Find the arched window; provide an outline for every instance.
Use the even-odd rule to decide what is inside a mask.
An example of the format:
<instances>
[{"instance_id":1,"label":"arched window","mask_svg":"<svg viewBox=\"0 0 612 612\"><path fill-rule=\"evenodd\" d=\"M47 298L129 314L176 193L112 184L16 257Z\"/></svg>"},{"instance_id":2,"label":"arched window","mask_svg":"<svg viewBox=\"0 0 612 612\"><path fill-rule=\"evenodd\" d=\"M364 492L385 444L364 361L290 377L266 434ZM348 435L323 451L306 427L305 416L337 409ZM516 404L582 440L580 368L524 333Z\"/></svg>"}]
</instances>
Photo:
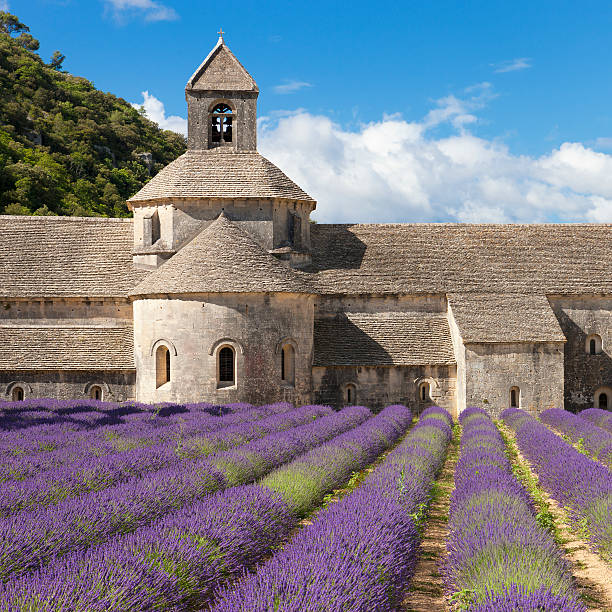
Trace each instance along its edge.
<instances>
[{"instance_id":1,"label":"arched window","mask_svg":"<svg viewBox=\"0 0 612 612\"><path fill-rule=\"evenodd\" d=\"M233 136L233 112L229 105L225 103L219 103L212 109L211 118L211 141L216 144L231 143Z\"/></svg>"},{"instance_id":2,"label":"arched window","mask_svg":"<svg viewBox=\"0 0 612 612\"><path fill-rule=\"evenodd\" d=\"M158 388L170 381L171 377L171 358L169 349L164 345L160 345L156 351L156 388Z\"/></svg>"},{"instance_id":3,"label":"arched window","mask_svg":"<svg viewBox=\"0 0 612 612\"><path fill-rule=\"evenodd\" d=\"M430 386L429 382L422 382L419 386L419 400L423 402L426 402L430 400Z\"/></svg>"},{"instance_id":4,"label":"arched window","mask_svg":"<svg viewBox=\"0 0 612 612\"><path fill-rule=\"evenodd\" d=\"M227 387L235 385L236 382L235 377L235 350L230 346L225 345L218 352L218 387Z\"/></svg>"},{"instance_id":5,"label":"arched window","mask_svg":"<svg viewBox=\"0 0 612 612\"><path fill-rule=\"evenodd\" d=\"M295 348L290 344L285 344L281 350L281 379L283 383L294 386L295 382Z\"/></svg>"},{"instance_id":6,"label":"arched window","mask_svg":"<svg viewBox=\"0 0 612 612\"><path fill-rule=\"evenodd\" d=\"M601 392L598 399L598 408L599 408L607 411L609 402L608 401L608 397L607 393L603 392Z\"/></svg>"},{"instance_id":7,"label":"arched window","mask_svg":"<svg viewBox=\"0 0 612 612\"><path fill-rule=\"evenodd\" d=\"M92 399L101 401L103 398L103 391L101 386L97 385L93 385L90 389L90 398Z\"/></svg>"},{"instance_id":8,"label":"arched window","mask_svg":"<svg viewBox=\"0 0 612 612\"><path fill-rule=\"evenodd\" d=\"M344 393L344 403L347 405L354 405L356 401L356 395L357 389L356 384L350 383L345 386Z\"/></svg>"},{"instance_id":9,"label":"arched window","mask_svg":"<svg viewBox=\"0 0 612 612\"><path fill-rule=\"evenodd\" d=\"M510 389L510 407L514 407L516 408L520 407L520 388L515 386Z\"/></svg>"},{"instance_id":10,"label":"arched window","mask_svg":"<svg viewBox=\"0 0 612 612\"><path fill-rule=\"evenodd\" d=\"M24 399L24 390L23 388L19 386L15 386L12 391L12 401L23 401Z\"/></svg>"},{"instance_id":11,"label":"arched window","mask_svg":"<svg viewBox=\"0 0 612 612\"><path fill-rule=\"evenodd\" d=\"M597 334L592 334L586 337L586 352L591 355L595 355L602 352L602 341L601 337Z\"/></svg>"}]
</instances>

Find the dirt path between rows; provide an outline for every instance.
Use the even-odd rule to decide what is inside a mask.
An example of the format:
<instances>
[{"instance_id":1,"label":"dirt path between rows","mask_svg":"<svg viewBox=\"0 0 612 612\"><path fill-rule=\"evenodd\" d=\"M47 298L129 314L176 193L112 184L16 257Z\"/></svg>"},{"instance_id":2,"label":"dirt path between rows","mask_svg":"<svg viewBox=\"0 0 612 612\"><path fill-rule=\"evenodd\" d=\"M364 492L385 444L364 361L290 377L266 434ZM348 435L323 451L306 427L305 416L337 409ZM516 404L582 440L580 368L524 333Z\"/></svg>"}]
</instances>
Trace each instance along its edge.
<instances>
[{"instance_id":1,"label":"dirt path between rows","mask_svg":"<svg viewBox=\"0 0 612 612\"><path fill-rule=\"evenodd\" d=\"M454 472L458 457L459 445L459 438L454 436L449 448L446 459L436 483L438 487L438 493L429 506L428 513L424 528L422 541L418 551L418 560L414 575L407 595L402 604L401 610L405 612L441 612L449 609L442 576L440 572L440 567L446 555L446 542L448 534L448 521L450 501L450 496L454 488Z\"/></svg>"},{"instance_id":2,"label":"dirt path between rows","mask_svg":"<svg viewBox=\"0 0 612 612\"><path fill-rule=\"evenodd\" d=\"M575 529L570 525L567 513L547 492L540 487L544 498L548 505L558 527L565 558L569 563L579 591L589 612L612 612L612 566L608 565L601 557L591 551L589 543L578 536ZM519 459L526 466L538 482L537 473L533 470L516 445ZM514 432L508 427L504 427L504 431L511 439L515 440Z\"/></svg>"}]
</instances>

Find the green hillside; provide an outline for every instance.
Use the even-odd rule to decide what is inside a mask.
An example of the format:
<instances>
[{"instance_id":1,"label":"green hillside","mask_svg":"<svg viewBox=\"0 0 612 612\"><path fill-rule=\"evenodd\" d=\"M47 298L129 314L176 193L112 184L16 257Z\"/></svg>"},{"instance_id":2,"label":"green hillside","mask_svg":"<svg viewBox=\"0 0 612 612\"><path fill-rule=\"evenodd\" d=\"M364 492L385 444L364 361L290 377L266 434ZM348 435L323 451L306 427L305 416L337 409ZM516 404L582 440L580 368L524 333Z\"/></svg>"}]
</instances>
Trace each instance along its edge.
<instances>
[{"instance_id":1,"label":"green hillside","mask_svg":"<svg viewBox=\"0 0 612 612\"><path fill-rule=\"evenodd\" d=\"M186 150L185 139L180 135L160 129L124 100L108 93L101 92L88 80L68 74L62 70L63 56L57 51L47 64L36 53L38 42L15 16L0 12L0 214L102 216L129 216L125 201L164 166Z\"/></svg>"}]
</instances>

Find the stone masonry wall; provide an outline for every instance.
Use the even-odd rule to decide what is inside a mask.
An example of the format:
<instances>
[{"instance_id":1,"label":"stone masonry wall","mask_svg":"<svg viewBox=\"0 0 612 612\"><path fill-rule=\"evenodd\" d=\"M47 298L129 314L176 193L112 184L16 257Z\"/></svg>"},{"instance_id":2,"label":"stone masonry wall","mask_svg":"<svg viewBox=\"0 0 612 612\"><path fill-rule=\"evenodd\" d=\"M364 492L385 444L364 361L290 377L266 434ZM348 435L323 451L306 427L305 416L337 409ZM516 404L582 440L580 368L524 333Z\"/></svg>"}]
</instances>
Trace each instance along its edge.
<instances>
[{"instance_id":1,"label":"stone masonry wall","mask_svg":"<svg viewBox=\"0 0 612 612\"><path fill-rule=\"evenodd\" d=\"M558 342L550 343L519 343L465 344L466 362L466 406L481 406L496 417L510 405L510 389L515 386L520 389L520 407L537 413L547 408L563 406L563 386L564 376L563 343Z\"/></svg>"},{"instance_id":2,"label":"stone masonry wall","mask_svg":"<svg viewBox=\"0 0 612 612\"><path fill-rule=\"evenodd\" d=\"M353 403L366 406L374 410L379 410L390 404L402 404L408 406L416 415L430 405L437 405L447 409L456 417L456 396L455 392L456 370L454 366L358 366L354 367L313 367L313 378L314 402L339 407L344 406L344 388L349 383L356 385L356 397ZM430 383L430 400L424 402L419 399L419 384L425 381Z\"/></svg>"},{"instance_id":3,"label":"stone masonry wall","mask_svg":"<svg viewBox=\"0 0 612 612\"><path fill-rule=\"evenodd\" d=\"M21 386L24 390L25 398L81 399L90 397L89 390L92 385L98 385L102 387L104 401L125 401L135 398L135 387L136 371L130 371L21 371L0 371L0 399L11 401L11 393L14 386Z\"/></svg>"},{"instance_id":4,"label":"stone masonry wall","mask_svg":"<svg viewBox=\"0 0 612 612\"><path fill-rule=\"evenodd\" d=\"M564 352L565 380L564 398L566 410L579 411L594 406L595 392L602 387L608 387L608 399L612 400L612 329L612 298L599 296L553 297L549 300L567 339ZM587 337L592 334L598 334L602 340L602 352L593 356L588 353Z\"/></svg>"},{"instance_id":5,"label":"stone masonry wall","mask_svg":"<svg viewBox=\"0 0 612 612\"><path fill-rule=\"evenodd\" d=\"M182 402L207 401L217 403L241 401L260 404L283 400L301 404L311 402L311 371L313 344L313 298L305 295L244 293L240 294L209 294L170 299L144 299L134 301L135 357L138 371L137 388L137 400L145 402L175 401ZM236 351L236 386L217 388L217 350L225 344L233 346ZM159 341L171 348L171 380L156 389L155 349ZM282 384L280 349L283 339L289 339L295 345L295 386Z\"/></svg>"}]
</instances>

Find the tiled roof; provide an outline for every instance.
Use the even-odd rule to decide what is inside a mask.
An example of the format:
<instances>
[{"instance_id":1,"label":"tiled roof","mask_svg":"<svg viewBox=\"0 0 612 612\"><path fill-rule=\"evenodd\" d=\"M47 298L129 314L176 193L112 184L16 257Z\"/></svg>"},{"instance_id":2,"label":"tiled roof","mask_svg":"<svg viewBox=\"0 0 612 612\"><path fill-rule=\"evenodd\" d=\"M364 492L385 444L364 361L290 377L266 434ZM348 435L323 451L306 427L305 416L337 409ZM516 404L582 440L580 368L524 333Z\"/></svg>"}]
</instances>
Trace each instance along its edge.
<instances>
[{"instance_id":1,"label":"tiled roof","mask_svg":"<svg viewBox=\"0 0 612 612\"><path fill-rule=\"evenodd\" d=\"M222 214L199 233L193 240L130 292L134 296L157 294L181 294L215 292L295 292L312 293L309 288L302 279L300 274L279 262L276 258L269 254L246 233Z\"/></svg>"},{"instance_id":2,"label":"tiled roof","mask_svg":"<svg viewBox=\"0 0 612 612\"><path fill-rule=\"evenodd\" d=\"M539 295L511 294L450 294L448 298L454 317L464 342L526 342L565 341L565 337L546 297Z\"/></svg>"},{"instance_id":3,"label":"tiled roof","mask_svg":"<svg viewBox=\"0 0 612 612\"><path fill-rule=\"evenodd\" d=\"M321 224L311 226L313 265L317 286L322 293L488 293L559 294L612 293L612 224L540 224L534 225L486 224L413 224L329 225Z\"/></svg>"},{"instance_id":4,"label":"tiled roof","mask_svg":"<svg viewBox=\"0 0 612 612\"><path fill-rule=\"evenodd\" d=\"M128 291L149 273L135 270L132 261L133 239L133 221L127 219L60 217L26 217L1 215L0 220L0 297L41 297L54 296L111 297L126 296Z\"/></svg>"},{"instance_id":5,"label":"tiled roof","mask_svg":"<svg viewBox=\"0 0 612 612\"><path fill-rule=\"evenodd\" d=\"M0 326L0 370L93 370L134 369L133 344L133 327L120 327L116 328L100 327Z\"/></svg>"},{"instance_id":6,"label":"tiled roof","mask_svg":"<svg viewBox=\"0 0 612 612\"><path fill-rule=\"evenodd\" d=\"M189 150L164 168L128 201L132 203L171 198L229 198L233 199L252 198L281 198L313 202L315 201L290 179L277 167L257 152L226 151L213 149L209 150Z\"/></svg>"},{"instance_id":7,"label":"tiled roof","mask_svg":"<svg viewBox=\"0 0 612 612\"><path fill-rule=\"evenodd\" d=\"M328 318L316 319L314 327L314 366L395 365L455 364L448 322L444 314L393 312L379 313L347 313Z\"/></svg>"}]
</instances>

